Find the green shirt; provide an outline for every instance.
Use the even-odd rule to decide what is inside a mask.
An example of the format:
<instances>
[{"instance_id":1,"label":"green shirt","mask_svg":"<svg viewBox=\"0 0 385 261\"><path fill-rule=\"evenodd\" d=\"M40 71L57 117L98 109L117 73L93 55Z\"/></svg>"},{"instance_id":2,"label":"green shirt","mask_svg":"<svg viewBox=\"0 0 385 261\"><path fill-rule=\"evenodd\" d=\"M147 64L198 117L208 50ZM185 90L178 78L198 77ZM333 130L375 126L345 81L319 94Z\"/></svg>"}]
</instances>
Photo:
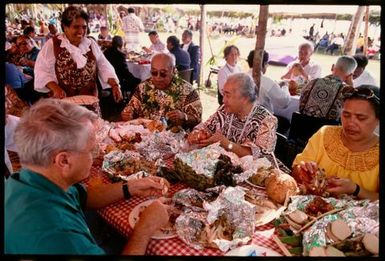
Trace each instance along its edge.
<instances>
[{"instance_id":1,"label":"green shirt","mask_svg":"<svg viewBox=\"0 0 385 261\"><path fill-rule=\"evenodd\" d=\"M77 184L65 191L41 175L26 169L22 169L20 173L16 173L10 176L5 183L5 216L4 220L5 250L5 254L82 254L86 255L93 254L105 254L103 250L97 245L88 228L82 208L85 204L87 196L86 190L81 185Z\"/></svg>"}]
</instances>

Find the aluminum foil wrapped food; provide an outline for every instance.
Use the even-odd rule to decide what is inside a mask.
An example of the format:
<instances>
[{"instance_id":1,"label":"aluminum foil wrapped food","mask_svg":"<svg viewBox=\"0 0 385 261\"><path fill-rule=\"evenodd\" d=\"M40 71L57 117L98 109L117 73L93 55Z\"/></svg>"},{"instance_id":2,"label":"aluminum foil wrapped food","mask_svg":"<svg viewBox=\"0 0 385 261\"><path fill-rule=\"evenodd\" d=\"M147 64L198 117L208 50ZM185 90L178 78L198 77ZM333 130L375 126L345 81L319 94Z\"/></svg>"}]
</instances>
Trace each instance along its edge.
<instances>
[{"instance_id":1,"label":"aluminum foil wrapped food","mask_svg":"<svg viewBox=\"0 0 385 261\"><path fill-rule=\"evenodd\" d=\"M197 191L197 190L191 188L183 189L175 193L172 198L175 205L179 205L184 207L185 208L189 208L195 211L202 211L204 210L203 205L204 202L210 202L216 199L221 191L226 187L223 186L219 187L219 186L214 189L209 190L211 189L206 190L206 192Z\"/></svg>"},{"instance_id":2,"label":"aluminum foil wrapped food","mask_svg":"<svg viewBox=\"0 0 385 261\"><path fill-rule=\"evenodd\" d=\"M315 247L321 247L332 243L326 233L327 228L329 223L338 219L343 220L348 225L352 232L350 238L359 237L366 233L378 235L379 225L379 200L373 202L368 200L356 200L328 198L323 199L336 208L346 208L337 213L324 216L318 220L307 230L303 233L303 255L307 256L309 254L309 250ZM288 211L293 211L296 209L303 210L306 208L307 204L311 202L314 196L295 196L291 198L292 202L288 207Z\"/></svg>"},{"instance_id":3,"label":"aluminum foil wrapped food","mask_svg":"<svg viewBox=\"0 0 385 261\"><path fill-rule=\"evenodd\" d=\"M242 244L246 244L252 237L254 229L255 206L244 199L245 192L242 188L238 187L229 187L222 191L216 200L209 202L204 201L203 206L207 212L200 212L186 211L177 218L176 223L177 234L187 244L197 249L202 249L206 247L216 247L225 252Z\"/></svg>"},{"instance_id":4,"label":"aluminum foil wrapped food","mask_svg":"<svg viewBox=\"0 0 385 261\"><path fill-rule=\"evenodd\" d=\"M102 166L102 170L108 173L111 178L121 178L121 176L125 177L138 172L142 170L152 175L155 175L157 171L157 167L155 162L144 159L138 152L132 151L113 151L105 155Z\"/></svg>"},{"instance_id":5,"label":"aluminum foil wrapped food","mask_svg":"<svg viewBox=\"0 0 385 261\"><path fill-rule=\"evenodd\" d=\"M155 132L142 138L141 142L136 144L137 151L141 153L144 157L151 160L155 160L167 158L183 150L184 142L185 144L184 137L184 132L175 133L168 131L164 131L162 132Z\"/></svg>"}]
</instances>

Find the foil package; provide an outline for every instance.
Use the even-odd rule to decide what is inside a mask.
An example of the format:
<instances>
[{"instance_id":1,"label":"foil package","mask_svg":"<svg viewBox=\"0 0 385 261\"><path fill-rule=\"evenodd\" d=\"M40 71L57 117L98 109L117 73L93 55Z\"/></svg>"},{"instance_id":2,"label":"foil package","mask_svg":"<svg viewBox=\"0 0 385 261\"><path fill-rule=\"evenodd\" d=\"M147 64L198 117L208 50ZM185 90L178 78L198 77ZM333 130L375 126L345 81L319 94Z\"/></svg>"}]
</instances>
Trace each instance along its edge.
<instances>
[{"instance_id":1,"label":"foil package","mask_svg":"<svg viewBox=\"0 0 385 261\"><path fill-rule=\"evenodd\" d=\"M206 247L215 247L224 252L237 247L243 244L247 244L251 239L254 232L255 222L255 206L244 199L245 192L243 188L238 187L229 187L223 190L215 200L210 202L204 201L203 204L204 212L194 212L189 209L180 215L176 221L176 228L178 236L187 244L197 249L202 249ZM226 238L222 236L222 230L232 231L231 236Z\"/></svg>"},{"instance_id":2,"label":"foil package","mask_svg":"<svg viewBox=\"0 0 385 261\"><path fill-rule=\"evenodd\" d=\"M316 221L309 229L304 232L302 244L303 244L303 255L308 257L309 250L314 247L325 246L331 242L326 235L326 230L329 223L338 219L341 219L348 224L352 232L351 237L357 237L367 233L372 233L378 236L379 228L379 200L373 202L369 200L355 200L350 197L346 197L341 199L331 198L322 198L326 201L331 204L336 208L344 208L343 210L337 213L325 216ZM287 212L291 212L297 209L304 211L306 205L312 201L315 196L311 195L305 196L291 196L291 203L288 205Z\"/></svg>"}]
</instances>

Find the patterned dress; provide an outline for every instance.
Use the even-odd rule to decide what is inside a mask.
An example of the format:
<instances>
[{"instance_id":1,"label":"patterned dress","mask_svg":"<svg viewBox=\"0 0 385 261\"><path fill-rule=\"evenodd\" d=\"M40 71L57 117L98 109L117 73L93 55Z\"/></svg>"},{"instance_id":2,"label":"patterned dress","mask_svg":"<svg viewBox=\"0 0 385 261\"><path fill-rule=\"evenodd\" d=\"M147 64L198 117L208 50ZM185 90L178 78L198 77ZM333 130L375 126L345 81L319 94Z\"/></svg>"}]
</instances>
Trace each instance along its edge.
<instances>
[{"instance_id":1,"label":"patterned dress","mask_svg":"<svg viewBox=\"0 0 385 261\"><path fill-rule=\"evenodd\" d=\"M300 113L314 117L330 119L334 120L338 120L340 116L340 112L342 107L342 91L346 85L337 77L333 75L330 75L323 78L313 80L306 85L302 90L300 99L300 103L299 107Z\"/></svg>"},{"instance_id":2,"label":"patterned dress","mask_svg":"<svg viewBox=\"0 0 385 261\"><path fill-rule=\"evenodd\" d=\"M55 68L56 76L58 81L58 85L65 91L67 97L70 97L80 95L85 95L98 96L96 78L97 80L97 72L96 59L92 52L91 47L88 53L86 54L87 60L86 65L82 68L78 69L76 62L72 58L70 52L65 48L60 47L61 41L57 36L52 38L53 40L54 52L56 60L55 64ZM100 115L100 108L98 103L91 105L87 105L86 107Z\"/></svg>"},{"instance_id":3,"label":"patterned dress","mask_svg":"<svg viewBox=\"0 0 385 261\"><path fill-rule=\"evenodd\" d=\"M263 154L270 154L275 150L276 139L277 119L265 108L259 105L254 106L249 115L249 120L245 119L240 119L234 114L226 112L223 104L207 121L198 125L195 129L206 129L212 134L218 131L227 137L232 142L245 146L250 147L254 158L258 158Z\"/></svg>"},{"instance_id":4,"label":"patterned dress","mask_svg":"<svg viewBox=\"0 0 385 261\"><path fill-rule=\"evenodd\" d=\"M191 84L183 80L177 75L175 75L169 87L165 90L159 90L152 83L151 78L139 84L132 98L121 114L123 120L127 121L138 118L159 119L166 116L166 113L173 110L180 110L188 115L188 122L184 122L182 127L185 129L191 129L201 122L202 112L202 105L197 91L192 88Z\"/></svg>"},{"instance_id":5,"label":"patterned dress","mask_svg":"<svg viewBox=\"0 0 385 261\"><path fill-rule=\"evenodd\" d=\"M5 85L5 100L6 110L6 114L15 115L13 116L21 117L24 111L28 109L29 108L28 104L19 98L16 92L13 88L8 85Z\"/></svg>"}]
</instances>

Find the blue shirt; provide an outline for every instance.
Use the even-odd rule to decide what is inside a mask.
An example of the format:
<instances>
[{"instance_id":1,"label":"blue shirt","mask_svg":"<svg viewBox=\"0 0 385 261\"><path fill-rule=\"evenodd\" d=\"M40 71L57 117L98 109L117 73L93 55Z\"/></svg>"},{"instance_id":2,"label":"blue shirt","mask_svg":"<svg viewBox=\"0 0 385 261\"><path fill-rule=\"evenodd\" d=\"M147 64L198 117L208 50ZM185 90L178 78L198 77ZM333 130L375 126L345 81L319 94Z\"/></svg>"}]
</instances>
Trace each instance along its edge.
<instances>
[{"instance_id":1,"label":"blue shirt","mask_svg":"<svg viewBox=\"0 0 385 261\"><path fill-rule=\"evenodd\" d=\"M18 70L17 66L14 64L6 62L6 68L5 83L10 85L13 89L19 89L24 87L24 84L27 80L22 72Z\"/></svg>"},{"instance_id":2,"label":"blue shirt","mask_svg":"<svg viewBox=\"0 0 385 261\"><path fill-rule=\"evenodd\" d=\"M26 169L22 169L20 173L16 173L10 176L5 183L5 205L4 225L5 247L4 249L6 254L81 254L85 255L96 254L105 254L103 250L97 245L88 228L82 208L85 204L87 196L86 190L80 185L76 184L65 191L41 175Z\"/></svg>"}]
</instances>

